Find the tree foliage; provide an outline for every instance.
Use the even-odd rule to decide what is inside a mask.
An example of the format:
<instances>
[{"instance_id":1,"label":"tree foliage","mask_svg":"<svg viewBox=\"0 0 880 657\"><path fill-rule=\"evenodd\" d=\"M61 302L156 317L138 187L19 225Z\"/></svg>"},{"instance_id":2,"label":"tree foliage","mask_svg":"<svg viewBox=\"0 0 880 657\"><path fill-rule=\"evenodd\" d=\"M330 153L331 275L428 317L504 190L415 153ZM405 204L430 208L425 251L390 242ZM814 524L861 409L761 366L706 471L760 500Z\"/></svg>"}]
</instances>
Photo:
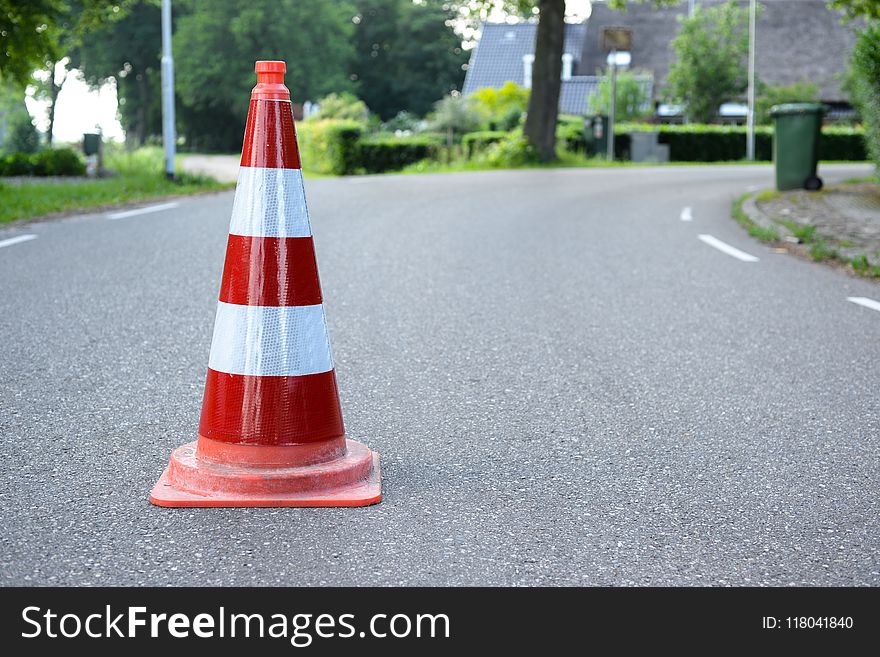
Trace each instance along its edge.
<instances>
[{"instance_id":1,"label":"tree foliage","mask_svg":"<svg viewBox=\"0 0 880 657\"><path fill-rule=\"evenodd\" d=\"M461 49L461 41L451 27L454 14L449 4L432 0L418 4L408 0L355 0L358 12L355 18L353 72L358 82L358 93L372 111L386 121L403 110L420 115L427 113L436 101L454 89L460 89L464 76L463 64L467 62L467 54Z\"/></svg>"},{"instance_id":2,"label":"tree foliage","mask_svg":"<svg viewBox=\"0 0 880 657\"><path fill-rule=\"evenodd\" d=\"M312 117L316 120L331 119L354 121L361 123L367 122L368 116L368 109L365 103L352 93L344 92L339 94L333 93L326 96L319 101L319 111Z\"/></svg>"},{"instance_id":3,"label":"tree foliage","mask_svg":"<svg viewBox=\"0 0 880 657\"><path fill-rule=\"evenodd\" d=\"M859 35L852 55L852 71L850 85L853 99L861 115L865 128L866 143L871 157L878 167L880 167L880 23L875 22Z\"/></svg>"},{"instance_id":4,"label":"tree foliage","mask_svg":"<svg viewBox=\"0 0 880 657\"><path fill-rule=\"evenodd\" d=\"M649 86L645 83L651 79L647 76L628 71L624 71L617 74L616 91L615 119L621 121L633 121L641 119L651 114ZM610 72L602 77L596 93L589 98L590 112L594 114L609 114L612 94Z\"/></svg>"},{"instance_id":5,"label":"tree foliage","mask_svg":"<svg viewBox=\"0 0 880 657\"><path fill-rule=\"evenodd\" d=\"M680 31L671 44L677 57L670 69L668 79L669 93L673 101L684 104L690 120L707 124L715 119L720 105L741 95L747 87L748 23L748 10L737 5L733 0L722 5L708 8L697 7L692 17L682 18Z\"/></svg>"},{"instance_id":6,"label":"tree foliage","mask_svg":"<svg viewBox=\"0 0 880 657\"><path fill-rule=\"evenodd\" d=\"M769 85L758 82L755 109L755 119L757 124L767 124L771 123L770 110L774 105L786 103L805 102L815 102L819 99L818 85L804 81L788 85Z\"/></svg>"},{"instance_id":7,"label":"tree foliage","mask_svg":"<svg viewBox=\"0 0 880 657\"><path fill-rule=\"evenodd\" d=\"M461 134L475 130L480 126L481 118L472 101L469 97L464 97L459 94L451 94L435 103L435 108L429 119L429 127L433 130L448 132L450 135Z\"/></svg>"},{"instance_id":8,"label":"tree foliage","mask_svg":"<svg viewBox=\"0 0 880 657\"><path fill-rule=\"evenodd\" d=\"M511 81L507 81L501 88L485 87L470 94L475 109L481 116L488 130L509 130L518 125L528 105L530 91Z\"/></svg>"},{"instance_id":9,"label":"tree foliage","mask_svg":"<svg viewBox=\"0 0 880 657\"><path fill-rule=\"evenodd\" d=\"M354 5L349 0L250 0L246 4L235 0L213 0L209 3L192 0L186 0L177 19L174 40L176 88L182 105L180 113L188 143L194 147L210 150L234 150L240 147L248 106L249 91L255 83L254 62L260 59L281 59L287 62L286 81L295 103L319 98L331 92L352 91L355 85L349 76L349 63L354 53L352 43Z\"/></svg>"},{"instance_id":10,"label":"tree foliage","mask_svg":"<svg viewBox=\"0 0 880 657\"><path fill-rule=\"evenodd\" d=\"M830 0L829 5L834 8L844 11L849 18L864 18L870 20L880 19L880 0Z\"/></svg>"},{"instance_id":11,"label":"tree foliage","mask_svg":"<svg viewBox=\"0 0 880 657\"><path fill-rule=\"evenodd\" d=\"M90 34L88 41L76 49L75 60L87 83L94 88L98 88L111 79L115 81L119 106L120 121L128 139L135 145L143 145L150 136L161 133L161 79L160 62L161 40L161 14L159 4L154 0L135 4L126 16L112 25L106 26Z\"/></svg>"}]
</instances>

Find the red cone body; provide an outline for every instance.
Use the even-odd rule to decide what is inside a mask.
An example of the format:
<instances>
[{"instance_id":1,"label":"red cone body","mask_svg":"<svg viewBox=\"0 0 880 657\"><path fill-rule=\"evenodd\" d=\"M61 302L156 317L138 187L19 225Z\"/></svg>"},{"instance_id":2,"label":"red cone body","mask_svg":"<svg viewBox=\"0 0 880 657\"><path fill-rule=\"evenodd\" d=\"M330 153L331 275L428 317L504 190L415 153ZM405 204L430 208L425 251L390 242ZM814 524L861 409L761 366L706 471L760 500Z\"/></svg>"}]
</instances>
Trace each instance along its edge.
<instances>
[{"instance_id":1,"label":"red cone body","mask_svg":"<svg viewBox=\"0 0 880 657\"><path fill-rule=\"evenodd\" d=\"M283 82L285 62L256 62L257 84L252 92L211 349L198 440L174 450L168 466L149 497L152 503L162 506L359 506L377 503L381 498L378 454L345 436L303 183L289 92Z\"/></svg>"}]
</instances>

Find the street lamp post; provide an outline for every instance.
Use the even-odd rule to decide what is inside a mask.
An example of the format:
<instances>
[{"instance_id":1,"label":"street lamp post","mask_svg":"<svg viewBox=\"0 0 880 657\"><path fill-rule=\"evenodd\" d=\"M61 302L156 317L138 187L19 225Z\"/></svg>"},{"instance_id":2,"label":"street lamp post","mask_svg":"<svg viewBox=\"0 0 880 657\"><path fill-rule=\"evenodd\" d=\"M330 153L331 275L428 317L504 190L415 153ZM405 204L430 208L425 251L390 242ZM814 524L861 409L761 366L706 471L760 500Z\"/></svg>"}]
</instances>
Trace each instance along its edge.
<instances>
[{"instance_id":1,"label":"street lamp post","mask_svg":"<svg viewBox=\"0 0 880 657\"><path fill-rule=\"evenodd\" d=\"M756 42L756 0L750 0L749 15L749 45L748 68L748 90L747 131L746 159L751 161L755 159L755 64Z\"/></svg>"},{"instance_id":2,"label":"street lamp post","mask_svg":"<svg viewBox=\"0 0 880 657\"><path fill-rule=\"evenodd\" d=\"M612 50L609 58L611 66L611 93L609 114L607 136L607 149L606 154L607 160L614 161L614 139L615 129L616 107L617 66L617 50Z\"/></svg>"},{"instance_id":3,"label":"street lamp post","mask_svg":"<svg viewBox=\"0 0 880 657\"><path fill-rule=\"evenodd\" d=\"M162 0L162 12L161 16L162 28L162 54L161 61L163 138L165 154L165 175L169 180L173 180L175 176L176 135L175 122L174 91L174 77L173 60L171 44L171 0Z\"/></svg>"}]
</instances>

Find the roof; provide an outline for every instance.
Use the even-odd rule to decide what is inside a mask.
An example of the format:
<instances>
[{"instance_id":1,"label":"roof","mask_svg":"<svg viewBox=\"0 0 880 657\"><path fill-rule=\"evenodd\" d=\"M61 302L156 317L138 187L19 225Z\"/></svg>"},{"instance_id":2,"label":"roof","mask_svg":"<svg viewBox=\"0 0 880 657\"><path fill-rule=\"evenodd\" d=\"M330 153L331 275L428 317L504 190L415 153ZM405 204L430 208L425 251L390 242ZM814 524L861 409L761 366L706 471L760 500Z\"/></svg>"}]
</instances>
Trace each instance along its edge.
<instances>
[{"instance_id":1,"label":"roof","mask_svg":"<svg viewBox=\"0 0 880 657\"><path fill-rule=\"evenodd\" d=\"M538 25L534 21L514 24L500 23L485 23L482 27L482 33L478 45L472 52L462 92L465 96L482 87L501 87L506 81L512 81L520 85L524 84L523 56L534 53L534 44ZM564 52L573 55L573 65L575 71L584 47L585 24L566 24Z\"/></svg>"},{"instance_id":2,"label":"roof","mask_svg":"<svg viewBox=\"0 0 880 657\"><path fill-rule=\"evenodd\" d=\"M847 102L848 94L840 87L861 22L842 25L839 12L827 8L825 0L761 0L757 28L756 69L759 80L772 85L786 85L806 81L818 85L821 100L831 103ZM594 0L592 14L586 23L566 24L565 52L573 56L573 77L561 82L560 111L579 115L586 111L588 94L593 92L598 84L596 74L605 68L605 54L601 47L602 28L608 26L630 27L633 31L632 70L652 73L655 81L652 88L655 98L661 98L674 54L670 44L679 30L679 19L687 14L687 0L672 8L657 8L650 3L642 4L630 3L627 12L611 10L605 3ZM533 54L537 25L533 22L514 23L487 23L483 25L480 41L472 52L463 88L465 96L482 87L500 87L509 80L520 85L524 84L523 55ZM696 0L704 7L722 4L725 0ZM749 0L735 0L744 7Z\"/></svg>"},{"instance_id":3,"label":"roof","mask_svg":"<svg viewBox=\"0 0 880 657\"><path fill-rule=\"evenodd\" d=\"M846 100L848 96L841 88L841 75L846 72L860 22L845 25L840 22L841 13L827 8L827 0L760 0L761 9L756 26L756 71L758 79L773 85L787 85L804 81L818 85L821 99L830 102ZM593 2L580 61L579 74L594 73L603 66L605 55L601 48L601 31L604 26L630 27L633 31L632 68L653 71L656 82L655 90L661 95L674 55L670 43L678 31L678 19L687 15L687 1L675 7L657 9L653 5L630 3L627 12L612 11L605 3ZM727 0L697 0L704 7L722 4ZM736 0L745 8L749 0Z\"/></svg>"}]
</instances>

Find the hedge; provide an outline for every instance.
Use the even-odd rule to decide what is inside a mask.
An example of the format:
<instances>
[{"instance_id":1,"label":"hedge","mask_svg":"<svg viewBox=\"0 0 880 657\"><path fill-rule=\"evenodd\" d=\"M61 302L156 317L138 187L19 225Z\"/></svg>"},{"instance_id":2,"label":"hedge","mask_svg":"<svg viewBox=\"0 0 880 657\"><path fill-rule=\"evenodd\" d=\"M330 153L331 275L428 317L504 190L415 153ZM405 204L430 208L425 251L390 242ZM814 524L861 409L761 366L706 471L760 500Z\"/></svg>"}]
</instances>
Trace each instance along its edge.
<instances>
[{"instance_id":1,"label":"hedge","mask_svg":"<svg viewBox=\"0 0 880 657\"><path fill-rule=\"evenodd\" d=\"M464 134L462 138L462 147L468 159L472 158L475 154L486 150L488 146L499 142L506 137L509 133L505 131L478 131Z\"/></svg>"},{"instance_id":2,"label":"hedge","mask_svg":"<svg viewBox=\"0 0 880 657\"><path fill-rule=\"evenodd\" d=\"M80 176L85 174L86 170L85 163L77 152L69 148L60 148L58 149L48 149L31 154L23 153L12 153L0 158L0 176Z\"/></svg>"},{"instance_id":3,"label":"hedge","mask_svg":"<svg viewBox=\"0 0 880 657\"><path fill-rule=\"evenodd\" d=\"M298 145L303 166L309 170L330 175L344 175L355 172L357 164L357 144L362 135L363 125L353 121L327 119L300 122L297 126Z\"/></svg>"},{"instance_id":4,"label":"hedge","mask_svg":"<svg viewBox=\"0 0 880 657\"><path fill-rule=\"evenodd\" d=\"M356 146L356 153L357 161L355 167L356 171L368 173L380 173L386 171L399 170L418 161L435 156L438 150L439 144L435 138L421 136L411 137L382 137L366 139L359 141Z\"/></svg>"},{"instance_id":5,"label":"hedge","mask_svg":"<svg viewBox=\"0 0 880 657\"><path fill-rule=\"evenodd\" d=\"M880 168L880 23L875 22L859 33L852 56L850 84L852 97L864 122L868 149L876 166Z\"/></svg>"},{"instance_id":6,"label":"hedge","mask_svg":"<svg viewBox=\"0 0 880 657\"><path fill-rule=\"evenodd\" d=\"M442 138L435 135L423 135L408 137L381 136L363 137L364 125L353 121L326 119L300 122L297 127L298 139L303 166L308 170L331 175L348 175L360 173L377 173L401 169L415 162L434 156L439 148Z\"/></svg>"},{"instance_id":7,"label":"hedge","mask_svg":"<svg viewBox=\"0 0 880 657\"><path fill-rule=\"evenodd\" d=\"M741 160L745 158L746 128L742 126L619 124L615 132L615 155L621 159L628 159L630 148L630 133L640 131L658 131L658 142L670 145L670 160L704 162ZM861 161L867 159L863 130L848 127L828 126L823 129L819 152L821 160L846 160ZM558 126L557 135L568 151L585 151L582 123L578 131L576 125L570 120ZM756 127L755 152L757 160L770 161L772 157L772 127Z\"/></svg>"}]
</instances>

